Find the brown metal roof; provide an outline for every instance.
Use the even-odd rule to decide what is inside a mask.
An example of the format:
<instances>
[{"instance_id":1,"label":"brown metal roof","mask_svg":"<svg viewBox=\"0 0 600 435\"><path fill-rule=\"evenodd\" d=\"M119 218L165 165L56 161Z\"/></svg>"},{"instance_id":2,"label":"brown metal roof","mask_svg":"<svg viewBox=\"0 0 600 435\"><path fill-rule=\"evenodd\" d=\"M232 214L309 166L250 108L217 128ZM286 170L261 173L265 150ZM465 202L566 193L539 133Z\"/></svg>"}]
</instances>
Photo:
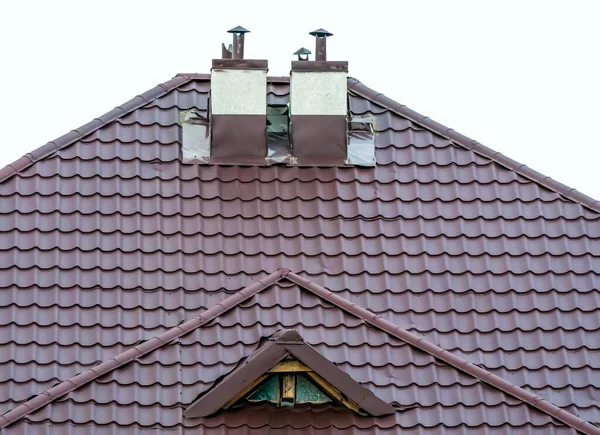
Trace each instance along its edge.
<instances>
[{"instance_id":1,"label":"brown metal roof","mask_svg":"<svg viewBox=\"0 0 600 435\"><path fill-rule=\"evenodd\" d=\"M286 269L279 270L241 290L197 316L91 368L29 399L0 417L0 429L9 426L24 417L85 385L170 343L198 329L282 279L287 279L367 323L378 328L436 359L472 376L478 380L496 388L583 433L600 434L600 429L540 397L517 386L441 348L320 286L305 279ZM311 366L337 387L371 414L377 416L389 414L391 408L368 390L363 394L362 387L301 339L297 332L292 331L304 345L303 349L294 349L293 354L306 363L315 362ZM193 402L183 415L191 422L198 415L213 414L243 386L276 363L277 357L268 360L266 365L255 367L247 373L251 364L239 367L231 373L215 388L206 390L205 396ZM206 398L215 405L206 412L199 412L197 407L207 410ZM279 353L283 356L289 349L289 339ZM405 411L410 408L396 401L400 411ZM209 419L205 418L199 423L205 426ZM244 357L251 359L256 352L252 352ZM278 352L277 346L268 349ZM222 387L226 389L225 395L220 391Z\"/></svg>"},{"instance_id":2,"label":"brown metal roof","mask_svg":"<svg viewBox=\"0 0 600 435\"><path fill-rule=\"evenodd\" d=\"M121 110L49 144L2 171L0 190L0 327L0 413L13 408L41 392L195 316L282 265L436 345L588 421L600 423L599 384L593 372L599 368L599 209L596 203L463 139L350 80L350 105L353 113L372 113L376 120L376 168L297 168L181 165L177 112L187 109L207 110L208 76L186 75L133 100ZM278 433L310 428L312 432L434 431L441 433L487 432L572 433L571 428L419 350L304 292L295 284L279 282L210 323L69 393L5 429L6 433L170 433L274 430ZM291 425L289 413L224 413L206 421L187 421L180 416L187 405L252 351L259 339L281 328L298 328L307 342L382 399L405 409L391 418L352 417L340 410L295 414ZM287 80L270 80L268 101L283 103L289 98Z\"/></svg>"}]
</instances>

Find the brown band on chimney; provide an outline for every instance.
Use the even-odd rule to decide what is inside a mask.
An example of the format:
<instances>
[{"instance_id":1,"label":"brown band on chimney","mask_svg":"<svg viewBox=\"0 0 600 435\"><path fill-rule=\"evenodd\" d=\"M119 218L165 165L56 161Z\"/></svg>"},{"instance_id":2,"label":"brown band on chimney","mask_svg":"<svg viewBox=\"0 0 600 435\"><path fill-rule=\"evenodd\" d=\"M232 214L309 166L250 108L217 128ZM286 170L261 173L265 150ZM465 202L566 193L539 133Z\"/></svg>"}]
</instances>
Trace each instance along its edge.
<instances>
[{"instance_id":1,"label":"brown band on chimney","mask_svg":"<svg viewBox=\"0 0 600 435\"><path fill-rule=\"evenodd\" d=\"M264 164L267 151L266 115L222 114L212 116L212 133L211 160L215 164L218 160L224 163L226 162L237 163L244 162L250 164Z\"/></svg>"},{"instance_id":2,"label":"brown band on chimney","mask_svg":"<svg viewBox=\"0 0 600 435\"><path fill-rule=\"evenodd\" d=\"M299 72L320 72L335 71L348 72L348 61L292 61L292 71Z\"/></svg>"},{"instance_id":3,"label":"brown band on chimney","mask_svg":"<svg viewBox=\"0 0 600 435\"><path fill-rule=\"evenodd\" d=\"M298 165L304 165L311 166L315 165L332 166L339 166L344 165L347 157L347 119L345 115L291 115L291 122L293 135L292 142L292 154L297 160Z\"/></svg>"},{"instance_id":4,"label":"brown band on chimney","mask_svg":"<svg viewBox=\"0 0 600 435\"><path fill-rule=\"evenodd\" d=\"M212 69L215 70L233 69L244 70L268 70L268 61L260 59L212 59Z\"/></svg>"}]
</instances>

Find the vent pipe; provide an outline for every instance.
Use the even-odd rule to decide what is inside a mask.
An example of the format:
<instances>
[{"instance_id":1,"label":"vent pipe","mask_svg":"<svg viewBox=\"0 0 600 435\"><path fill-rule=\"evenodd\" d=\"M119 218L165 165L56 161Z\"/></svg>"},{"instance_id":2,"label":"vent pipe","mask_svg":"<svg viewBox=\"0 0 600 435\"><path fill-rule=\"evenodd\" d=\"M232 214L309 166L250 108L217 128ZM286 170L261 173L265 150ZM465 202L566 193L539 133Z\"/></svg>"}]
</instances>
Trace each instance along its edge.
<instances>
[{"instance_id":1,"label":"vent pipe","mask_svg":"<svg viewBox=\"0 0 600 435\"><path fill-rule=\"evenodd\" d=\"M298 61L307 61L309 60L309 56L311 53L311 51L303 47L292 54L298 56Z\"/></svg>"},{"instance_id":2,"label":"vent pipe","mask_svg":"<svg viewBox=\"0 0 600 435\"><path fill-rule=\"evenodd\" d=\"M224 45L226 44L222 44L222 59L231 59L232 57L232 45L230 44L228 48Z\"/></svg>"},{"instance_id":3,"label":"vent pipe","mask_svg":"<svg viewBox=\"0 0 600 435\"><path fill-rule=\"evenodd\" d=\"M240 26L231 29L227 32L233 34L233 42L232 59L244 59L244 37L245 33L249 33L250 31Z\"/></svg>"},{"instance_id":4,"label":"vent pipe","mask_svg":"<svg viewBox=\"0 0 600 435\"><path fill-rule=\"evenodd\" d=\"M320 29L313 31L308 34L315 36L316 40L316 48L315 61L327 61L326 46L326 38L333 35L333 34L321 28Z\"/></svg>"}]
</instances>

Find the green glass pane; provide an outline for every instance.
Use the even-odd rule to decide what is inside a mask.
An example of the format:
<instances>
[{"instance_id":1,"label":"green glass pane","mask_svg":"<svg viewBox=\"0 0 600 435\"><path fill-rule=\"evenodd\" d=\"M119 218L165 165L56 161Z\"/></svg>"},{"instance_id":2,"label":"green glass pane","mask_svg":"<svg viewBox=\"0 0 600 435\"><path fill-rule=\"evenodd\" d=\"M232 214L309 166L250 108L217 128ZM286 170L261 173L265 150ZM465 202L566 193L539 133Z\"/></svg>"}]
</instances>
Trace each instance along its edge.
<instances>
[{"instance_id":1,"label":"green glass pane","mask_svg":"<svg viewBox=\"0 0 600 435\"><path fill-rule=\"evenodd\" d=\"M278 376L274 376L269 379L260 385L248 396L247 401L266 401L274 403L278 403L279 399L279 380Z\"/></svg>"},{"instance_id":2,"label":"green glass pane","mask_svg":"<svg viewBox=\"0 0 600 435\"><path fill-rule=\"evenodd\" d=\"M331 399L326 395L318 388L311 382L303 376L297 376L296 383L296 403L322 403L331 402Z\"/></svg>"}]
</instances>

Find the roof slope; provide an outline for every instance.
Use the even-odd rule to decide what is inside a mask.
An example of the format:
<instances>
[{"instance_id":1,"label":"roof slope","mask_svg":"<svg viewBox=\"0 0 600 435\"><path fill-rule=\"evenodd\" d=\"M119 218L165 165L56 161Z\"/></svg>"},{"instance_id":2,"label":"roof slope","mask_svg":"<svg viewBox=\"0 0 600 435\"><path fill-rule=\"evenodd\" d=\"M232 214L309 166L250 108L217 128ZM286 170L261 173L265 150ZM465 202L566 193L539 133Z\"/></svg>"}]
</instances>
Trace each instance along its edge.
<instances>
[{"instance_id":1,"label":"roof slope","mask_svg":"<svg viewBox=\"0 0 600 435\"><path fill-rule=\"evenodd\" d=\"M480 368L461 359L324 288L285 269L281 269L243 289L189 320L53 387L0 417L0 428L8 425L9 432L28 433L33 422L52 422L52 430L65 429L71 424L89 426L115 424L127 430L155 426L164 431L200 430L204 433L228 431L233 428L268 428L277 434L282 429L318 429L328 427L344 430L403 430L416 426L429 429L456 427L467 433L473 428L479 433L483 424L506 431L520 430L526 433L560 428L556 420L588 434L600 434L600 429ZM182 418L186 405L223 378L227 379L235 370L225 373L210 369L210 353L202 345L197 353L179 347L200 342L210 326L236 324L233 336L245 343L244 331L262 330L252 325L260 324L271 337L276 328L294 325L303 329L316 326L300 320L310 308L323 309L319 321L327 327L334 324L349 337L356 335L355 327L375 326L364 343L374 346L367 352L375 354L367 357L361 352L364 367L356 367L354 349L340 355L339 347L348 340L319 343L326 360L331 357L343 370L397 407L400 412L380 418L362 418L345 410L326 407L304 413L296 409L274 423L272 413L263 413L259 418L252 407L233 414L230 410L207 418ZM178 380L186 387L170 392L162 387L169 382L155 379L156 373L135 369L136 365L156 362L158 352L176 359L175 363L160 368L160 379ZM252 344L252 351L231 349L214 353L229 356L238 370L240 361L251 356L261 344ZM278 312L275 325L269 326L264 312L270 300ZM118 410L105 406L110 398L119 400ZM390 344L395 349L382 354L379 347ZM182 363L191 356L192 362L186 371ZM447 409L461 410L460 420ZM158 392L148 388L155 383L162 385ZM296 285L280 287L284 279ZM11 425L25 415L30 420ZM266 336L255 336L255 343L260 343ZM377 373L377 365L382 366L385 373ZM128 378L134 380L129 386L122 380ZM543 412L529 408L524 403L532 405ZM349 317L340 312L340 308L354 317ZM143 401L126 402L136 397ZM297 304L289 304L290 296ZM217 346L225 344L219 339Z\"/></svg>"},{"instance_id":2,"label":"roof slope","mask_svg":"<svg viewBox=\"0 0 600 435\"><path fill-rule=\"evenodd\" d=\"M569 200L567 191L543 187L531 173L520 173L491 159L491 154L475 152L415 117L413 122L390 102L350 81L351 111L375 114L377 168L267 168L182 165L179 159L178 111L188 109L206 110L209 82L205 76L192 76L141 98L133 111L60 141L46 157L9 174L0 186L0 370L0 413L63 380L173 326L223 299L223 292L231 292L283 265L434 343L590 421L600 422L598 370L600 286L600 215L592 200ZM182 379L168 377L168 369L189 354L176 347L151 363L137 363L102 389L101 404L90 407L91 396L76 395L41 412L42 422L75 420L76 426L92 422L133 431L117 414L145 416L151 427L159 423L160 400L189 391ZM389 361L397 356L392 346L346 332L358 330L333 316L330 324L320 324L325 309L301 298L285 309L286 323L304 322L303 337L313 345L336 342L356 379L386 385L403 375L390 377ZM184 345L199 357L208 358L195 385L206 385L212 372L227 373L249 346L280 322L282 301L260 298L260 319L256 304L213 326L212 332ZM472 418L474 428L490 417L478 407L449 401L446 407L440 405L456 381L427 377L433 390L428 406L413 413L412 428L423 427L430 415L437 415L439 432L458 431L449 419ZM288 83L277 79L269 84L269 100L283 102L288 100ZM511 420L512 430L536 431L536 427L512 413L492 413ZM181 360L183 377L197 360ZM127 394L105 394L124 387ZM562 431L568 428L550 426L542 430ZM416 395L407 386L395 390ZM373 352L365 342L388 353Z\"/></svg>"}]
</instances>

